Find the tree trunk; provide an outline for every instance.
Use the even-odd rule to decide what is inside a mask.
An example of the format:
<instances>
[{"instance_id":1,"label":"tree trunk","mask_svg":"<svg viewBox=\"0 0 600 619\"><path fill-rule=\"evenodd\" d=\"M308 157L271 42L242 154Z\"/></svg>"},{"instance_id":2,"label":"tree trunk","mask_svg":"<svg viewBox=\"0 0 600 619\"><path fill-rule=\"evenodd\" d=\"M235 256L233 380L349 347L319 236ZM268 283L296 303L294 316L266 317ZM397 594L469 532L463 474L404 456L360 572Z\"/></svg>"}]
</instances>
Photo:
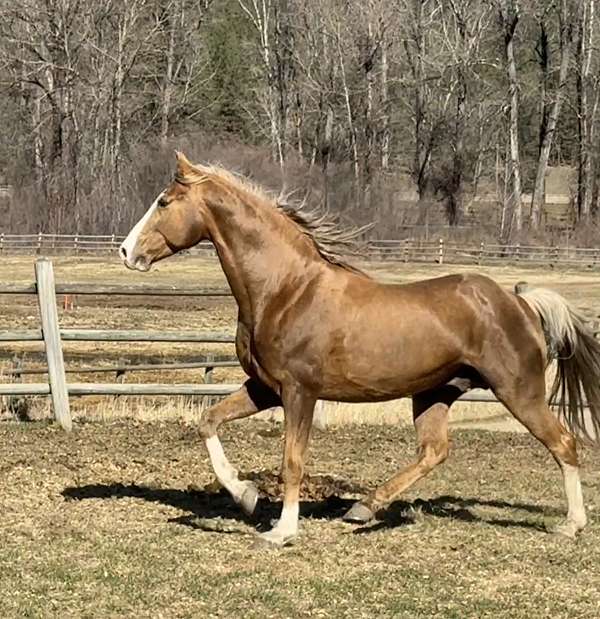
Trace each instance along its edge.
<instances>
[{"instance_id":1,"label":"tree trunk","mask_svg":"<svg viewBox=\"0 0 600 619\"><path fill-rule=\"evenodd\" d=\"M519 148L519 88L514 48L514 37L519 18L519 5L515 0L508 0L500 9L501 18L504 26L506 66L509 85L509 149L510 163L509 174L510 180L508 200L510 206L509 210L510 216L505 219L502 233L505 238L510 238L514 233L519 234L522 229L522 193L521 172Z\"/></svg>"},{"instance_id":2,"label":"tree trunk","mask_svg":"<svg viewBox=\"0 0 600 619\"><path fill-rule=\"evenodd\" d=\"M342 83L346 115L348 124L352 161L357 194L357 199L360 185L360 169L358 148L357 141L357 135L351 103L350 92L346 75L344 56L341 40L341 35L338 25L337 38L337 46L338 58Z\"/></svg>"},{"instance_id":3,"label":"tree trunk","mask_svg":"<svg viewBox=\"0 0 600 619\"><path fill-rule=\"evenodd\" d=\"M161 143L165 145L168 137L169 129L169 121L173 91L173 77L175 61L175 44L177 17L171 4L168 11L168 44L166 54L166 62L162 93L161 110L160 137Z\"/></svg>"},{"instance_id":4,"label":"tree trunk","mask_svg":"<svg viewBox=\"0 0 600 619\"><path fill-rule=\"evenodd\" d=\"M383 171L387 171L389 167L391 134L390 129L390 110L389 95L388 72L389 70L388 63L387 42L384 36L382 40L381 57L381 82L382 104L382 126L381 149L381 166Z\"/></svg>"},{"instance_id":5,"label":"tree trunk","mask_svg":"<svg viewBox=\"0 0 600 619\"><path fill-rule=\"evenodd\" d=\"M589 101L590 81L590 70L592 51L592 43L594 20L594 0L582 0L580 6L578 56L577 92L578 114L579 149L578 156L578 197L577 202L579 219L585 222L590 218L592 191L592 130L594 120L590 111Z\"/></svg>"},{"instance_id":6,"label":"tree trunk","mask_svg":"<svg viewBox=\"0 0 600 619\"><path fill-rule=\"evenodd\" d=\"M537 229L541 222L541 216L544 199L544 181L553 140L561 108L563 93L565 87L571 54L572 35L567 6L567 0L562 0L560 24L561 29L560 38L560 62L559 77L551 109L547 112L547 107L543 103L542 132L537 169L530 214L530 225L533 229ZM546 88L542 91L543 101L546 97ZM547 53L545 59L546 63L545 67L547 70ZM547 80L544 75L543 83Z\"/></svg>"}]
</instances>

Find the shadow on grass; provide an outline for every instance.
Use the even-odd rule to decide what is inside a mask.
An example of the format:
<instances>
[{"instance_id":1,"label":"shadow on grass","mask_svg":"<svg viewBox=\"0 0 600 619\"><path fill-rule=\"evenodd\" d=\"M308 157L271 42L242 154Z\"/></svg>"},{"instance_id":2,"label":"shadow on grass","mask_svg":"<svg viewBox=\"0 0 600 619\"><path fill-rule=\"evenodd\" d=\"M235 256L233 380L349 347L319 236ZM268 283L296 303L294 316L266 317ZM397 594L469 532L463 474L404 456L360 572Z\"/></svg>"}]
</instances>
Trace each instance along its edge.
<instances>
[{"instance_id":1,"label":"shadow on grass","mask_svg":"<svg viewBox=\"0 0 600 619\"><path fill-rule=\"evenodd\" d=\"M65 488L62 492L64 499L77 501L93 499L135 498L154 503L158 503L176 508L190 513L168 521L196 528L205 528L204 521L208 519L229 519L261 528L270 526L271 520L279 517L281 509L281 501L273 501L266 498L259 498L254 516L247 516L233 500L227 491L210 492L200 489L178 489L156 488L134 484L130 485L116 484L94 484ZM331 496L319 501L302 501L300 505L301 515L308 518L323 519L339 519L350 507L354 501L336 496Z\"/></svg>"},{"instance_id":2,"label":"shadow on grass","mask_svg":"<svg viewBox=\"0 0 600 619\"><path fill-rule=\"evenodd\" d=\"M94 484L64 488L62 494L66 499L78 501L93 499L134 498L174 507L188 513L168 521L198 529L228 531L210 527L206 521L228 519L261 528L268 528L272 519L278 518L281 508L281 501L260 497L254 516L246 516L225 490L211 492L201 489L173 489L115 483L111 484ZM420 514L466 522L481 523L502 527L515 527L537 530L546 530L537 522L531 522L514 513L514 519L479 514L471 508L493 508L509 512L522 511L538 515L559 515L559 510L539 505L445 495L429 500L418 499L413 502L396 501L389 508L378 513L378 520L355 529L355 534L366 534L380 530L415 524ZM320 500L302 501L300 509L302 517L329 520L340 519L355 501L334 495Z\"/></svg>"},{"instance_id":3,"label":"shadow on grass","mask_svg":"<svg viewBox=\"0 0 600 619\"><path fill-rule=\"evenodd\" d=\"M401 501L394 502L388 509L377 512L377 522L367 524L355 530L355 534L364 534L408 524L416 524L420 514L468 522L479 523L508 528L515 527L535 530L546 531L546 527L538 522L533 522L522 518L516 514L514 519L498 517L492 515L484 516L471 509L481 508L493 508L509 512L522 511L538 515L550 515L557 516L562 513L558 510L547 506L497 500L458 497L449 495L444 495L433 499L428 500L416 499L413 503Z\"/></svg>"}]
</instances>

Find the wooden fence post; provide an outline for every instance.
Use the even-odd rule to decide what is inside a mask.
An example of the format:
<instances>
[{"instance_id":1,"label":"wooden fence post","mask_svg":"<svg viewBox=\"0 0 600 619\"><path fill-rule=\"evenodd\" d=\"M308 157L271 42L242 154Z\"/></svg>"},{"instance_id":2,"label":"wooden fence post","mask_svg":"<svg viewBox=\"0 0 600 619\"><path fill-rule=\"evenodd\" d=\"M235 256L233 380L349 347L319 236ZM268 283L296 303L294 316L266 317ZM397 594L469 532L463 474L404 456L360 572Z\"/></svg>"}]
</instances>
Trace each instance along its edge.
<instances>
[{"instance_id":1,"label":"wooden fence post","mask_svg":"<svg viewBox=\"0 0 600 619\"><path fill-rule=\"evenodd\" d=\"M35 253L41 253L42 241L42 233L40 232L38 233L37 244L37 252Z\"/></svg>"},{"instance_id":2,"label":"wooden fence post","mask_svg":"<svg viewBox=\"0 0 600 619\"><path fill-rule=\"evenodd\" d=\"M442 265L444 260L444 242L443 237L439 239L438 260L438 264Z\"/></svg>"},{"instance_id":3,"label":"wooden fence post","mask_svg":"<svg viewBox=\"0 0 600 619\"><path fill-rule=\"evenodd\" d=\"M48 376L55 418L66 431L71 431L72 426L61 339L58 321L58 315L53 268L52 264L49 260L39 259L35 264L37 291L48 370Z\"/></svg>"},{"instance_id":4,"label":"wooden fence post","mask_svg":"<svg viewBox=\"0 0 600 619\"><path fill-rule=\"evenodd\" d=\"M213 378L214 366L206 366L204 376L204 383L209 384L213 384ZM207 363L214 361L214 356L211 354L207 354L206 359Z\"/></svg>"},{"instance_id":5,"label":"wooden fence post","mask_svg":"<svg viewBox=\"0 0 600 619\"><path fill-rule=\"evenodd\" d=\"M73 247L75 254L78 254L78 237L76 234L74 238L74 243Z\"/></svg>"},{"instance_id":6,"label":"wooden fence post","mask_svg":"<svg viewBox=\"0 0 600 619\"><path fill-rule=\"evenodd\" d=\"M484 241L481 241L480 246L478 259L477 264L480 265L481 265L483 259L484 249Z\"/></svg>"},{"instance_id":7,"label":"wooden fence post","mask_svg":"<svg viewBox=\"0 0 600 619\"><path fill-rule=\"evenodd\" d=\"M214 378L213 374L214 370L214 366L206 366L204 373L204 384L212 384ZM203 403L206 408L210 407L216 402L215 398L209 396L203 397ZM211 354L207 354L205 358L208 363L214 360L214 356Z\"/></svg>"}]
</instances>

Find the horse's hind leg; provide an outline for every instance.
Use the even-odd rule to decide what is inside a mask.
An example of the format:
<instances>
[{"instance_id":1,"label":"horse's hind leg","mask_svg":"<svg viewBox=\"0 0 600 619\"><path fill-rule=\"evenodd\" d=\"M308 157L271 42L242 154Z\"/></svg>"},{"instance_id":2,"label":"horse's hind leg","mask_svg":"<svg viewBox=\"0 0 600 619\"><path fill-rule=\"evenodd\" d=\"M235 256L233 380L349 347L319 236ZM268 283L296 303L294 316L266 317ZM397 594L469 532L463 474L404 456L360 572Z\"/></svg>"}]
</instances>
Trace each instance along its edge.
<instances>
[{"instance_id":1,"label":"horse's hind leg","mask_svg":"<svg viewBox=\"0 0 600 619\"><path fill-rule=\"evenodd\" d=\"M518 395L511 390L495 389L496 395L507 407L510 411L550 452L559 466L562 472L568 507L567 520L555 527L552 531L572 537L586 526L587 519L582 494L575 438L571 435L550 410L545 400L543 379L537 382L537 387L530 388L528 394Z\"/></svg>"},{"instance_id":2,"label":"horse's hind leg","mask_svg":"<svg viewBox=\"0 0 600 619\"><path fill-rule=\"evenodd\" d=\"M214 472L218 480L230 493L234 499L246 513L250 514L254 511L259 493L252 482L239 480L237 470L231 465L226 457L217 433L218 428L222 423L250 416L262 410L282 404L277 395L268 388L257 381L250 379L238 390L204 412L200 425L200 433L205 442Z\"/></svg>"},{"instance_id":3,"label":"horse's hind leg","mask_svg":"<svg viewBox=\"0 0 600 619\"><path fill-rule=\"evenodd\" d=\"M445 460L449 452L448 427L448 412L451 405L469 386L458 379L457 383L445 385L439 388L413 396L413 416L417 437L418 448L416 460L353 506L345 515L344 519L351 522L367 522L372 519L377 511L390 503L400 494Z\"/></svg>"}]
</instances>

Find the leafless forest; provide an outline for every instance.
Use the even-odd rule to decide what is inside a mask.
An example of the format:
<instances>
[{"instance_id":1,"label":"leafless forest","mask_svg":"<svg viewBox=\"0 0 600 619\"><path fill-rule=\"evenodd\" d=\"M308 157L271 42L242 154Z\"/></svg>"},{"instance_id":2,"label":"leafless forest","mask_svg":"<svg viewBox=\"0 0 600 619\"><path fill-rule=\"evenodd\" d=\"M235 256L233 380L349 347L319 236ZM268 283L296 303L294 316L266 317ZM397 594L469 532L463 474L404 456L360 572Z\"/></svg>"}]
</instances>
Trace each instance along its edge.
<instances>
[{"instance_id":1,"label":"leafless forest","mask_svg":"<svg viewBox=\"0 0 600 619\"><path fill-rule=\"evenodd\" d=\"M127 0L0 0L0 186L0 227L7 232L123 233L170 177L173 147L184 149L195 160L220 162L273 187L310 191L310 197L353 223L375 222L372 235L394 237L408 224L435 223L509 240L542 237L553 227L569 227L592 243L598 209L600 166L599 150L600 38L595 0ZM562 192L569 199L557 218L550 217L545 181L549 169L568 170Z\"/></svg>"}]
</instances>

